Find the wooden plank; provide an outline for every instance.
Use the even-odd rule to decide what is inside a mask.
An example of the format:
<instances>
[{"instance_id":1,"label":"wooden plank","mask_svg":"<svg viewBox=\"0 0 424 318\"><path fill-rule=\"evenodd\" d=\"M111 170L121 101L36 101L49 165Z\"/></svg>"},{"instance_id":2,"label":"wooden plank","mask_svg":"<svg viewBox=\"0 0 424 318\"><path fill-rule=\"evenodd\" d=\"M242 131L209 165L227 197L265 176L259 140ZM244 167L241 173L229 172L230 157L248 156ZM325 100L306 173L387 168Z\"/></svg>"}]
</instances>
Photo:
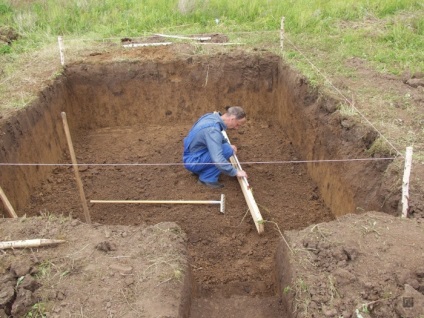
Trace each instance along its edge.
<instances>
[{"instance_id":1,"label":"wooden plank","mask_svg":"<svg viewBox=\"0 0 424 318\"><path fill-rule=\"evenodd\" d=\"M261 235L264 231L264 221L258 207L253 195L252 190L246 178L242 177L237 177L244 196L254 222L258 232ZM230 159L230 161L234 167L239 170L242 170L241 166L235 153ZM225 131L221 131L225 139L231 144L228 136Z\"/></svg>"},{"instance_id":2,"label":"wooden plank","mask_svg":"<svg viewBox=\"0 0 424 318\"><path fill-rule=\"evenodd\" d=\"M0 194L1 200L2 200L7 211L12 218L16 218L18 217L14 209L4 192L2 188L0 186Z\"/></svg>"}]
</instances>

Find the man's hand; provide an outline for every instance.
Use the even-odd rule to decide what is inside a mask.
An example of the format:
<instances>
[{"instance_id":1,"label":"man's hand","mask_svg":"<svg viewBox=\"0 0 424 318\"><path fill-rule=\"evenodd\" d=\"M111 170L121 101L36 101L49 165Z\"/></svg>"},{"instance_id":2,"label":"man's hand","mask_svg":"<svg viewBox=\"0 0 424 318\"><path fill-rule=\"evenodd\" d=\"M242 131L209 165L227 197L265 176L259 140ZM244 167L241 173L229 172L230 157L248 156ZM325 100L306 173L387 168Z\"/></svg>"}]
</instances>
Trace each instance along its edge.
<instances>
[{"instance_id":1,"label":"man's hand","mask_svg":"<svg viewBox=\"0 0 424 318\"><path fill-rule=\"evenodd\" d=\"M231 147L233 150L233 151L235 155L237 151L237 147L235 145L231 145Z\"/></svg>"},{"instance_id":2,"label":"man's hand","mask_svg":"<svg viewBox=\"0 0 424 318\"><path fill-rule=\"evenodd\" d=\"M236 176L239 177L246 177L246 178L248 177L246 172L242 170L238 170Z\"/></svg>"}]
</instances>

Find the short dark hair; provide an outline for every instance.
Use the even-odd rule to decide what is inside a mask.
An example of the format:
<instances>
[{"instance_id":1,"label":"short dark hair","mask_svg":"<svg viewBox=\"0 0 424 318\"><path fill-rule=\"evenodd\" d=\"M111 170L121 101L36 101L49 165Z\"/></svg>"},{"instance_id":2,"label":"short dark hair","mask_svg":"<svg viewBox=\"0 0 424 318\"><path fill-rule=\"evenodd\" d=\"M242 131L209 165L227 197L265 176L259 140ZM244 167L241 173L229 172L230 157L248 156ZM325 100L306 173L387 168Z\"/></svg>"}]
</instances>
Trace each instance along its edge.
<instances>
[{"instance_id":1,"label":"short dark hair","mask_svg":"<svg viewBox=\"0 0 424 318\"><path fill-rule=\"evenodd\" d=\"M239 106L227 106L226 108L227 114L235 116L236 119L238 120L242 119L246 117L246 114L243 108Z\"/></svg>"}]
</instances>

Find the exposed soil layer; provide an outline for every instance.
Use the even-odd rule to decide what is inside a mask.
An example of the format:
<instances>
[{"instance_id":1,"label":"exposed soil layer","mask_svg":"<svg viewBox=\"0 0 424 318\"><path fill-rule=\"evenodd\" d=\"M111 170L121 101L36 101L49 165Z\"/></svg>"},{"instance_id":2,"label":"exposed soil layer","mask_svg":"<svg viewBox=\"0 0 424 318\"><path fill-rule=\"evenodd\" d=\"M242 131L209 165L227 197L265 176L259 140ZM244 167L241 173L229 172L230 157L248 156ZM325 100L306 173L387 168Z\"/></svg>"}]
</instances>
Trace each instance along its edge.
<instances>
[{"instance_id":1,"label":"exposed soil layer","mask_svg":"<svg viewBox=\"0 0 424 318\"><path fill-rule=\"evenodd\" d=\"M12 305L20 299L13 291L1 306L17 317L40 298L56 316L76 313L81 300L76 296L87 276L98 285L99 306L89 317L105 317L105 313L125 317L179 316L184 317L287 317L304 315L306 308L311 317L333 316L354 317L354 311L362 303L379 318L390 312L399 317L412 313L395 309L407 283L417 292L415 302L421 302L423 252L417 244L410 247L411 258L395 257L380 244L394 246L399 239L395 234L407 229L399 219L385 215L348 217L325 224L334 229L331 237L324 223L342 215L376 209L395 215L399 207L399 161L375 160L387 154L369 151L378 134L352 118L343 117L336 109L337 102L310 89L306 80L291 70L276 56L263 52L252 54L241 52L211 56L195 56L192 47L181 45L167 48L145 48L124 52L117 63L115 55L97 54L88 56L81 62L67 66L63 75L48 89L42 92L38 101L13 117L2 119L1 162L18 163L46 163L50 165L13 165L1 167L2 187L28 227L14 221L3 224L0 239L7 240L35 237L62 238L74 243L39 251L28 268L39 268L46 262L55 264L54 279L71 270L72 283L64 278L67 292L54 297L46 296L53 289L50 282L38 281L43 285L19 311ZM248 113L248 123L241 130L228 132L231 142L238 147L238 157L249 176L249 181L265 222L265 234L258 236L237 180L226 176L220 179L226 186L221 190L212 190L196 183L197 179L181 166L182 140L195 120L205 112L222 111L225 105L242 105ZM89 204L93 227L68 218L84 219L60 116L61 111L66 112L87 200L219 200L222 193L226 195L225 214L219 213L218 205L136 204ZM395 270L369 272L367 279L349 280L352 284L344 284L334 272L338 267L357 277L363 268L354 266L358 259L373 268L380 268L379 262L395 262L407 270L413 280L390 281L390 297L379 282L384 275L395 274ZM36 276L30 269L22 275L17 274L15 268L32 254L27 251L1 254L7 261L1 269L5 282L16 283L20 276ZM421 193L411 192L416 221L408 221L418 242L423 234ZM369 246L379 251L379 258L358 257L372 252L361 248L369 243L365 234L375 234L378 239ZM385 311L375 311L370 305L382 298L392 300ZM311 160L372 158L361 161L305 162ZM314 279L324 275L336 275L330 286ZM308 233L318 234L298 243L296 236ZM364 284L374 290L372 294L360 294ZM162 295L166 305L161 309L156 302ZM68 256L78 252L85 257L76 260ZM375 227L381 221L391 232ZM285 231L293 231L286 235L290 249L282 239ZM357 228L365 233L349 232L350 227ZM115 296L117 283L123 297ZM91 299L83 299L83 304L90 307ZM135 297L147 291L151 297ZM93 271L107 274L94 276ZM57 268L57 260L65 265ZM305 281L306 291L299 283Z\"/></svg>"},{"instance_id":2,"label":"exposed soil layer","mask_svg":"<svg viewBox=\"0 0 424 318\"><path fill-rule=\"evenodd\" d=\"M67 148L60 117L62 111L66 111L72 133L77 140L80 131L110 127L128 127L140 125L166 125L185 124L189 127L202 113L223 109L226 105L241 105L246 109L251 123L255 124L255 120L266 122L265 126L258 127L258 132L269 127L280 127L281 135L275 131L274 137L266 141L270 149L278 148L282 138L291 143L298 154L295 161L304 160L347 160L336 163L308 163L306 167L311 178L316 184L325 203L336 216L361 210L380 209L393 214L398 207L399 195L393 195L392 184L385 183L382 175L390 160L354 162L348 159L379 157L386 154L367 153L377 136L376 132L360 123L354 118L346 118L336 111L336 101L319 95L308 87L306 80L288 68L277 56L266 53L247 54L243 52L205 56L194 55L191 47L182 45L169 48L147 48L124 52L117 63L115 55L102 54L90 55L80 63L69 65L56 83L42 93L39 100L16 117L3 120L6 133L2 139L1 157L3 162L52 163L59 162ZM33 167L5 167L3 181L12 203L18 210L26 205L33 188L45 180L53 167L37 166ZM244 160L261 161L281 161L280 153L276 152L266 156L250 148ZM181 138L174 141L179 143Z\"/></svg>"},{"instance_id":3,"label":"exposed soil layer","mask_svg":"<svg viewBox=\"0 0 424 318\"><path fill-rule=\"evenodd\" d=\"M279 277L285 306L291 312L296 312L296 317L405 317L412 318L424 316L424 248L421 241L424 232L422 223L417 223L413 220L400 220L382 213L368 212L360 215L346 215L333 222L316 224L300 231L289 231L285 233L289 244L282 243L277 254L278 264L282 264L279 270Z\"/></svg>"},{"instance_id":4,"label":"exposed soil layer","mask_svg":"<svg viewBox=\"0 0 424 318\"><path fill-rule=\"evenodd\" d=\"M190 304L190 272L186 247L186 236L176 224L171 222L162 223L149 227L110 226L104 225L88 225L77 220L58 216L51 215L41 217L13 220L1 220L0 225L0 233L3 240L25 239L29 237L55 237L67 241L61 244L38 248L9 250L1 255L0 272L0 317L74 317L78 316L95 317L185 317L189 314Z\"/></svg>"},{"instance_id":5,"label":"exposed soil layer","mask_svg":"<svg viewBox=\"0 0 424 318\"><path fill-rule=\"evenodd\" d=\"M192 258L193 274L197 283L196 294L205 295L216 292L217 287L222 294L245 293L253 295L273 295L275 291L273 272L275 247L280 235L273 223L265 224L266 233L259 237L236 178L222 177L225 188L221 190L213 190L197 184L197 178L189 173L180 165L158 165L162 163L180 163L182 136L190 127L175 125L171 126L150 126L107 129L86 132L74 146L81 162L151 162L154 166L94 166L88 165L80 167L87 199L103 200L220 200L221 193L226 195L225 214L220 214L218 205L140 205L91 204L90 209L93 221L104 224L120 224L129 225L152 224L171 220L177 222L188 235L188 243ZM324 220L332 219L331 214L320 199L316 187L308 176L304 165L289 164L276 166L256 165L247 168L252 181L251 185L265 220L276 223L283 229L295 229ZM73 181L73 170L68 167L55 169L55 173L32 199L31 205L22 211L31 217L41 212L56 213L64 207L74 215L82 218L80 201ZM243 153L254 148L265 156L277 152L286 160L295 158L296 154L292 146L282 138L278 148L269 148L269 139L274 137L275 131L269 127L252 137L251 131L257 131L258 123L229 136L232 143L239 145L239 160L244 161Z\"/></svg>"}]
</instances>

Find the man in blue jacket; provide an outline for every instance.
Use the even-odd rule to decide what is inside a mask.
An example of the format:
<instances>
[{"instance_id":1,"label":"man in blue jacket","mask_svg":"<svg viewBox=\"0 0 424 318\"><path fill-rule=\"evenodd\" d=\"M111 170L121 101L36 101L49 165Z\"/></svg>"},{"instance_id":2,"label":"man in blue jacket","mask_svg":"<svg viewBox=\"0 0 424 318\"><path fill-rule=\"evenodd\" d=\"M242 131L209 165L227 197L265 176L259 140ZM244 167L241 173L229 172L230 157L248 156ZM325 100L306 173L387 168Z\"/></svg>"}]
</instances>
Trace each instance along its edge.
<instances>
[{"instance_id":1,"label":"man in blue jacket","mask_svg":"<svg viewBox=\"0 0 424 318\"><path fill-rule=\"evenodd\" d=\"M212 188L221 188L225 185L218 183L218 178L221 173L231 176L244 177L248 177L245 171L235 169L228 160L237 150L236 146L229 144L220 131L231 129L237 129L241 126L246 123L246 115L242 107L236 106L227 107L226 113L222 115L221 113L217 112L205 114L195 123L184 140L184 149L183 160L185 168L200 177L198 182Z\"/></svg>"}]
</instances>

